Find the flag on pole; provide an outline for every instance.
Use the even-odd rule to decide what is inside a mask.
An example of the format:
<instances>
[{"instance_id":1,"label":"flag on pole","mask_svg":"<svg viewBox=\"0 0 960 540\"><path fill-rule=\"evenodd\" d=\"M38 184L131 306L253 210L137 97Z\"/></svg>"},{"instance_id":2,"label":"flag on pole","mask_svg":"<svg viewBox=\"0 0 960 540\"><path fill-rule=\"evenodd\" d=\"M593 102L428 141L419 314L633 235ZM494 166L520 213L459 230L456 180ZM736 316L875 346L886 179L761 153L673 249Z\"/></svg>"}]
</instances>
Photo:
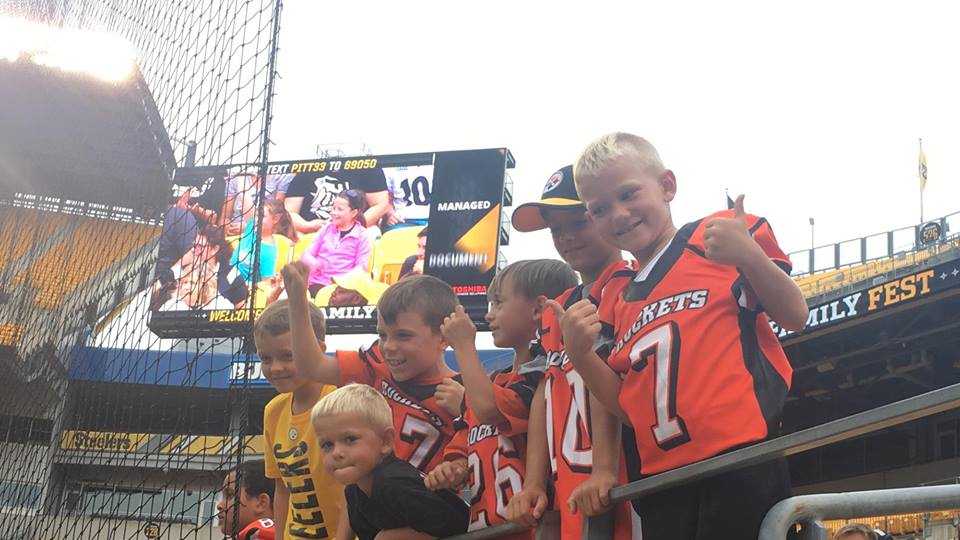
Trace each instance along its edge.
<instances>
[{"instance_id":1,"label":"flag on pole","mask_svg":"<svg viewBox=\"0 0 960 540\"><path fill-rule=\"evenodd\" d=\"M927 162L925 154L922 149L922 142L921 144L918 158L919 162L918 169L918 174L920 185L921 192L924 190L927 182Z\"/></svg>"}]
</instances>

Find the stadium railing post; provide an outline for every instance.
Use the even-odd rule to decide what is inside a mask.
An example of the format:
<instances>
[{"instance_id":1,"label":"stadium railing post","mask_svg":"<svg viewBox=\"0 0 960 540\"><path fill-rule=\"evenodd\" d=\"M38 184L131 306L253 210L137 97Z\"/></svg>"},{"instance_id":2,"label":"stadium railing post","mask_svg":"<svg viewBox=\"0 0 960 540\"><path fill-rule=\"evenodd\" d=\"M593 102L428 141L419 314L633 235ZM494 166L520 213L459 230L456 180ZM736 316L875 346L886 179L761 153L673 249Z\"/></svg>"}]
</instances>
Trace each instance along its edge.
<instances>
[{"instance_id":1,"label":"stadium railing post","mask_svg":"<svg viewBox=\"0 0 960 540\"><path fill-rule=\"evenodd\" d=\"M830 538L829 531L824 527L822 522L818 520L806 520L800 523L802 526L800 538L802 540L829 540Z\"/></svg>"},{"instance_id":2,"label":"stadium railing post","mask_svg":"<svg viewBox=\"0 0 960 540\"><path fill-rule=\"evenodd\" d=\"M535 530L534 540L552 540L560 538L560 516L558 512L548 512L543 517Z\"/></svg>"},{"instance_id":3,"label":"stadium railing post","mask_svg":"<svg viewBox=\"0 0 960 540\"><path fill-rule=\"evenodd\" d=\"M810 523L819 520L918 512L924 512L954 509L960 507L960 485L953 485L916 487L856 492L806 495L786 499L775 505L765 516L761 526L759 540L783 540L791 527L798 522Z\"/></svg>"},{"instance_id":4,"label":"stadium railing post","mask_svg":"<svg viewBox=\"0 0 960 540\"><path fill-rule=\"evenodd\" d=\"M582 530L582 540L606 540L613 537L614 523L614 515L612 511L600 515L586 518Z\"/></svg>"}]
</instances>

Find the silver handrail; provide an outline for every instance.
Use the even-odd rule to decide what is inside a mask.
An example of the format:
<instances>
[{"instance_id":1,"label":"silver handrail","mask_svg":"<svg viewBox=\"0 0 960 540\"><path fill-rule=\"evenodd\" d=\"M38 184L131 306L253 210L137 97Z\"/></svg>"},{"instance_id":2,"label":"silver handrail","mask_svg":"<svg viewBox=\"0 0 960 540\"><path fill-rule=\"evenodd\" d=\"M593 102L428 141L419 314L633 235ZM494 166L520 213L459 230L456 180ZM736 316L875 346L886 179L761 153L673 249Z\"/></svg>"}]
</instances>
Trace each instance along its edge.
<instances>
[{"instance_id":1,"label":"silver handrail","mask_svg":"<svg viewBox=\"0 0 960 540\"><path fill-rule=\"evenodd\" d=\"M611 502L616 503L637 498L677 486L774 459L792 455L949 410L960 408L960 383L949 386L883 406L737 450L614 488L610 492ZM609 538L610 516L606 514L585 519L582 538L586 540ZM478 540L498 537L525 529L513 524L506 524L454 537L458 540ZM538 530L538 537L551 538L543 535Z\"/></svg>"},{"instance_id":2,"label":"silver handrail","mask_svg":"<svg viewBox=\"0 0 960 540\"><path fill-rule=\"evenodd\" d=\"M761 525L759 540L784 540L790 528L796 523L804 522L809 523L827 519L836 519L913 512L945 510L960 508L960 485L917 487L842 493L817 494L792 497L781 501L768 511Z\"/></svg>"}]
</instances>

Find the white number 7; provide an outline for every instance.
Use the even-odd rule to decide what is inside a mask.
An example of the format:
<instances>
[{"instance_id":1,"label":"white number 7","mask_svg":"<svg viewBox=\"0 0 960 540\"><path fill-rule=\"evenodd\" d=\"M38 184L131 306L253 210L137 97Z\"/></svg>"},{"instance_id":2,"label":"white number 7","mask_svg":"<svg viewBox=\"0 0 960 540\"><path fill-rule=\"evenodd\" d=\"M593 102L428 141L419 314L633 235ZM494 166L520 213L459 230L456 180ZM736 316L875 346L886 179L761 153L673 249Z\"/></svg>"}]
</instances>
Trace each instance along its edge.
<instances>
[{"instance_id":1,"label":"white number 7","mask_svg":"<svg viewBox=\"0 0 960 540\"><path fill-rule=\"evenodd\" d=\"M407 459L410 464L417 468L421 469L429 463L439 448L441 433L429 422L413 416L407 415L404 420L399 438L405 442L418 445Z\"/></svg>"},{"instance_id":2,"label":"white number 7","mask_svg":"<svg viewBox=\"0 0 960 540\"><path fill-rule=\"evenodd\" d=\"M630 352L631 369L638 372L650 367L654 369L655 392L654 399L657 423L651 427L655 441L661 449L667 450L688 442L690 438L682 418L677 411L677 378L679 370L680 346L679 328L675 322L671 321L652 330L637 340Z\"/></svg>"}]
</instances>

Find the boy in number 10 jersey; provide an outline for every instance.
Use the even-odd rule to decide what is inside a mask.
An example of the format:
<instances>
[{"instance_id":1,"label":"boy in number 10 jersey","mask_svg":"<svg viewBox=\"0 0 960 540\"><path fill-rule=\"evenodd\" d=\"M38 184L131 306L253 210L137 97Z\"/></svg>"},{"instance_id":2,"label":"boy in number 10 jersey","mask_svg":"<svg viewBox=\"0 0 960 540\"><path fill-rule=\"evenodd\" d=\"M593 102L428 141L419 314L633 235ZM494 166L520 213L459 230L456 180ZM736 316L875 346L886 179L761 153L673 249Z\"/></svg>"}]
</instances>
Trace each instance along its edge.
<instances>
[{"instance_id":1,"label":"boy in number 10 jersey","mask_svg":"<svg viewBox=\"0 0 960 540\"><path fill-rule=\"evenodd\" d=\"M542 357L546 367L544 381L537 390L537 398L531 408L527 456L527 475L523 491L511 500L508 511L511 521L531 526L540 518L547 505L547 474L549 470L554 489L555 506L561 515L561 538L580 538L584 515L592 516L609 510L608 492L612 486L625 480L620 461L620 423L609 414L596 414L598 421L592 423L590 410L603 409L586 388L582 379L567 358L557 317L548 309L541 317L538 340L533 343L534 355ZM599 291L609 282L632 274L629 264L621 260L620 250L603 241L596 227L588 219L574 187L572 166L566 166L552 175L547 181L540 201L521 205L513 214L513 227L519 231L528 232L549 228L558 254L579 273L584 283L564 291L556 300L562 305L568 305L592 295L599 299ZM637 525L628 505L620 503L615 510L614 538L621 540L631 539Z\"/></svg>"}]
</instances>

